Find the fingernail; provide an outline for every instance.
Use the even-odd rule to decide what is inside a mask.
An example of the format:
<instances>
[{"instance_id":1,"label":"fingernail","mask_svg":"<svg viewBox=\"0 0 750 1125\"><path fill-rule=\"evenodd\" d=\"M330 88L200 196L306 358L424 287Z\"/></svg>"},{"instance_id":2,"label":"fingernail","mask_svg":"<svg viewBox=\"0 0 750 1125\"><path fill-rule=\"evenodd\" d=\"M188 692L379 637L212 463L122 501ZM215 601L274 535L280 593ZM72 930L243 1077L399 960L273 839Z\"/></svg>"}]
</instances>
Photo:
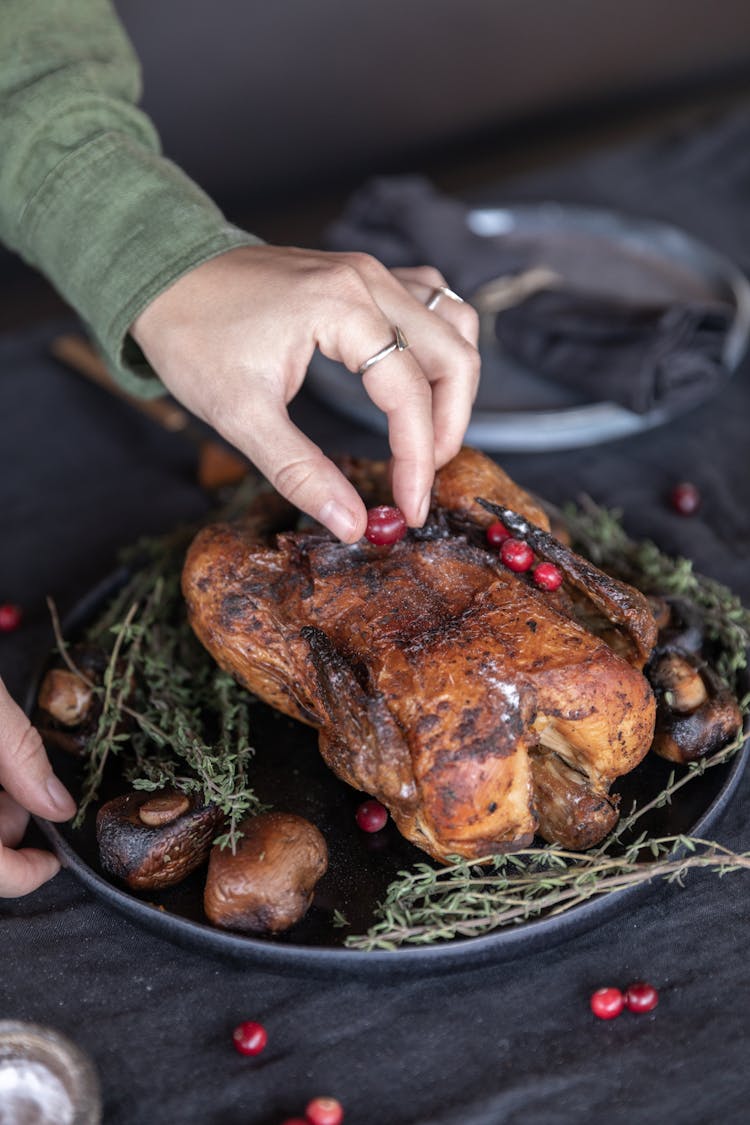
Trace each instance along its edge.
<instances>
[{"instance_id":1,"label":"fingernail","mask_svg":"<svg viewBox=\"0 0 750 1125\"><path fill-rule=\"evenodd\" d=\"M422 526L426 520L429 512L431 500L431 490L429 490L423 498L418 511L419 526Z\"/></svg>"},{"instance_id":2,"label":"fingernail","mask_svg":"<svg viewBox=\"0 0 750 1125\"><path fill-rule=\"evenodd\" d=\"M58 778L53 775L48 780L46 784L47 792L53 804L58 811L67 817L71 817L74 813L76 807L72 797Z\"/></svg>"},{"instance_id":3,"label":"fingernail","mask_svg":"<svg viewBox=\"0 0 750 1125\"><path fill-rule=\"evenodd\" d=\"M356 531L356 520L354 514L342 505L330 499L322 508L320 514L320 521L339 538L345 541L349 541L354 538Z\"/></svg>"}]
</instances>

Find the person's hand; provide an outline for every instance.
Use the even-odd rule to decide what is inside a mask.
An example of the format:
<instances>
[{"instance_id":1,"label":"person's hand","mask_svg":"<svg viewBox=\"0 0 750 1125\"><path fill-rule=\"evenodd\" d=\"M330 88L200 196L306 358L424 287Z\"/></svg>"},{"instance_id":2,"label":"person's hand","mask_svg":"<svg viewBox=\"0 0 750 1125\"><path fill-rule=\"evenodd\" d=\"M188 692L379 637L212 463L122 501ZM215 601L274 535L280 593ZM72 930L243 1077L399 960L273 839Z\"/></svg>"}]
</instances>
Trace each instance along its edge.
<instances>
[{"instance_id":1,"label":"person's hand","mask_svg":"<svg viewBox=\"0 0 750 1125\"><path fill-rule=\"evenodd\" d=\"M362 499L331 461L289 419L286 406L298 392L315 349L347 366L355 379L362 364L394 340L396 325L405 335L410 348L394 351L361 375L369 397L387 416L391 450L393 497L411 526L420 526L426 517L435 471L458 452L467 426L479 379L478 317L470 305L445 295L431 312L425 302L446 281L431 267L390 271L368 255L331 253L255 245L229 251L193 269L152 301L136 320L130 331L167 388L188 408L244 453L285 497L348 543L363 535L367 517Z\"/></svg>"},{"instance_id":2,"label":"person's hand","mask_svg":"<svg viewBox=\"0 0 750 1125\"><path fill-rule=\"evenodd\" d=\"M17 847L24 835L30 812L56 822L66 820L75 814L75 804L65 788L55 776L45 753L41 738L24 713L12 699L0 679L0 897L10 898L30 893L56 874L60 865L55 856L43 850Z\"/></svg>"}]
</instances>

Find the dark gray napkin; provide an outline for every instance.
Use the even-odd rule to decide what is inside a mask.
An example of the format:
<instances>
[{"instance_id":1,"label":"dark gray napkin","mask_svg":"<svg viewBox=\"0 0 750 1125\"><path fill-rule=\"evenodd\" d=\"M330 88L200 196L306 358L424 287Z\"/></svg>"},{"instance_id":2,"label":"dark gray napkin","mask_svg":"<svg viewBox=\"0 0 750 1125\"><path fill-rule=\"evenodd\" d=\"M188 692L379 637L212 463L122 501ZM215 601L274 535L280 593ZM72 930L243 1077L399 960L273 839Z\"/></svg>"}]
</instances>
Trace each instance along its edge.
<instances>
[{"instance_id":1,"label":"dark gray napkin","mask_svg":"<svg viewBox=\"0 0 750 1125\"><path fill-rule=\"evenodd\" d=\"M687 405L705 398L728 373L721 356L730 321L730 314L721 307L679 303L667 307L616 302L566 290L552 290L534 294L521 303L496 315L495 330L502 347L525 367L590 395L593 399L616 402L639 414L666 403Z\"/></svg>"},{"instance_id":2,"label":"dark gray napkin","mask_svg":"<svg viewBox=\"0 0 750 1125\"><path fill-rule=\"evenodd\" d=\"M614 401L638 413L669 404L687 405L707 397L729 373L721 357L732 314L729 307L713 303L642 304L630 298L603 297L566 286L563 278L557 288L537 293L496 315L496 335L504 351L527 369L600 401ZM433 264L445 275L449 285L468 298L482 285L502 275L514 275L544 263L544 243L477 236L467 225L468 206L438 192L426 178L412 176L375 178L352 197L343 214L326 232L326 245L333 249L368 251L390 267Z\"/></svg>"}]
</instances>

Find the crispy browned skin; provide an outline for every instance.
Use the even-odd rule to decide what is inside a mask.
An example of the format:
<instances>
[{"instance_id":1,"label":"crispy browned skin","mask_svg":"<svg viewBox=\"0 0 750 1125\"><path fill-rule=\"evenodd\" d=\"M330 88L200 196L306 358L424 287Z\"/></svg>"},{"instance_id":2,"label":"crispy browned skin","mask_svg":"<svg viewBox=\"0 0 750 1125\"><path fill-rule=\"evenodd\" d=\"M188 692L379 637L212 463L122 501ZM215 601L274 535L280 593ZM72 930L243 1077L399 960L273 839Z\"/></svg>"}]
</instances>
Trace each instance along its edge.
<instances>
[{"instance_id":1,"label":"crispy browned skin","mask_svg":"<svg viewBox=\"0 0 750 1125\"><path fill-rule=\"evenodd\" d=\"M546 525L542 511L489 460L467 450L437 474L437 517L427 534L412 534L391 548L378 548L364 541L348 547L319 534L287 533L270 545L243 526L216 525L203 530L190 549L182 582L194 630L219 663L269 704L320 729L319 748L329 766L345 781L384 802L403 834L438 859L457 854L472 858L529 844L537 831L568 846L590 846L608 830L617 814L606 795L612 781L638 764L652 742L654 698L642 672L577 620L566 595L541 592L527 578L507 571L481 542L446 530L446 518L491 520L473 500L478 494Z\"/></svg>"}]
</instances>

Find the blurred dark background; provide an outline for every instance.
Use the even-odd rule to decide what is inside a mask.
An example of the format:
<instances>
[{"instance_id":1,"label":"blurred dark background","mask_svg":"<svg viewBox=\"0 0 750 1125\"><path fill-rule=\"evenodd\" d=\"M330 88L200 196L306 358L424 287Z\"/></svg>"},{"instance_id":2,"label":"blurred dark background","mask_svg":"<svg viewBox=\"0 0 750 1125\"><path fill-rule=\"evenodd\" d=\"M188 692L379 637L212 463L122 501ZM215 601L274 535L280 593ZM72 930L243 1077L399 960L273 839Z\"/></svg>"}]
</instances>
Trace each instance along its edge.
<instances>
[{"instance_id":1,"label":"blurred dark background","mask_svg":"<svg viewBox=\"0 0 750 1125\"><path fill-rule=\"evenodd\" d=\"M457 193L598 147L750 102L750 4L745 0L449 0L316 0L282 0L258 5L242 0L118 0L116 7L134 41L144 71L144 106L159 127L165 152L207 189L233 220L271 241L314 245L324 225L337 214L348 194L370 174L421 170L446 189ZM6 329L65 309L48 286L9 253L0 252L0 328Z\"/></svg>"}]
</instances>

